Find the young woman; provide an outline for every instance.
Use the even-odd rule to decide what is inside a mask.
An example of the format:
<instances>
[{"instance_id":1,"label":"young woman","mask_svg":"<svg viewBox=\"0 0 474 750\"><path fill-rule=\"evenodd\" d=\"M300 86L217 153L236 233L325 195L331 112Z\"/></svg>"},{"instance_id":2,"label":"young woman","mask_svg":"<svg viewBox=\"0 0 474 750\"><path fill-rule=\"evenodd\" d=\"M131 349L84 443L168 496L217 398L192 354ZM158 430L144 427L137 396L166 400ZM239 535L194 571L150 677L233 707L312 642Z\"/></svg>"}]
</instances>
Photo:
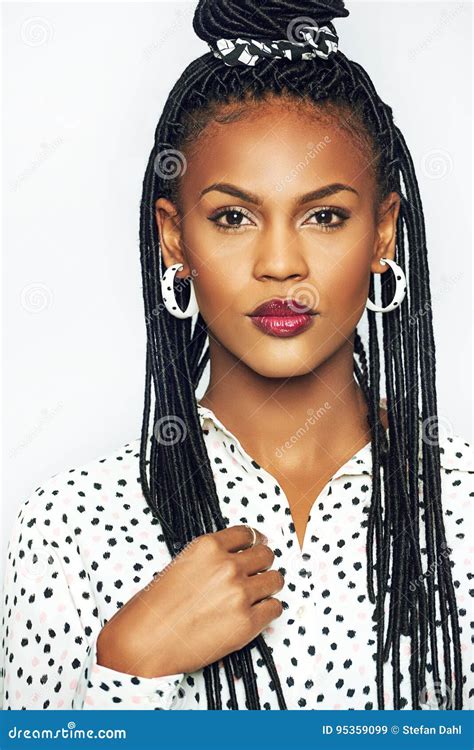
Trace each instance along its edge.
<instances>
[{"instance_id":1,"label":"young woman","mask_svg":"<svg viewBox=\"0 0 474 750\"><path fill-rule=\"evenodd\" d=\"M470 589L468 513L473 492L474 450L458 436L438 429L434 344L423 212L412 160L389 106L380 99L366 71L339 51L333 19L349 15L341 0L313 2L201 0L193 27L211 50L189 65L171 92L160 119L142 187L140 240L147 336L145 408L141 437L110 454L50 478L22 504L10 542L4 594L3 641L3 708L307 709L466 708L473 690L467 615ZM199 403L195 396L208 361L211 379ZM368 355L356 326L367 315ZM381 279L381 301L375 302L375 279Z\"/></svg>"}]
</instances>

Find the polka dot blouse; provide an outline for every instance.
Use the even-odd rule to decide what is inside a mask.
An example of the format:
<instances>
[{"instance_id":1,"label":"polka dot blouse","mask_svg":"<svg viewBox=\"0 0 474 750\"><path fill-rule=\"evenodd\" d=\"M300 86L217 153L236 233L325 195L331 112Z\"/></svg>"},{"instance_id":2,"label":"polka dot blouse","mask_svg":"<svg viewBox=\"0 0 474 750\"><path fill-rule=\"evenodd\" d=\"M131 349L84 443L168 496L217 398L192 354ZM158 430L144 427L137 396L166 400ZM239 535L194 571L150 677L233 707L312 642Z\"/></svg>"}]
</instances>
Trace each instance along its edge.
<instances>
[{"instance_id":1,"label":"polka dot blouse","mask_svg":"<svg viewBox=\"0 0 474 750\"><path fill-rule=\"evenodd\" d=\"M44 482L21 504L9 542L3 594L1 696L3 709L207 709L203 671L149 678L123 673L96 664L96 638L106 622L171 561L158 520L153 518L139 487L139 438L111 454L58 474ZM272 651L288 709L377 709L376 676L376 632L366 586L366 526L371 493L371 451L369 442L339 468L314 501L301 552L286 495L273 476L257 464L211 410L198 404L203 433L223 511L229 525L248 523L266 534L275 555L273 567L283 571L286 583L277 596L283 601L284 611L262 632ZM473 708L474 679L469 631L473 624L471 563L473 548L472 505L474 490L474 449L457 435L441 440L442 484L445 528L451 555L460 626L464 672L463 708ZM257 650L253 652L261 709L279 709L275 688ZM401 636L402 707L411 708L408 636ZM384 666L385 709L393 708L391 656ZM429 682L432 671L428 652L428 682L425 708L436 708L436 686ZM236 678L235 687L240 708L246 707L243 681ZM229 709L228 684L222 675L222 706ZM441 628L437 628L440 671L444 677ZM423 524L419 525L423 565L427 567Z\"/></svg>"}]
</instances>

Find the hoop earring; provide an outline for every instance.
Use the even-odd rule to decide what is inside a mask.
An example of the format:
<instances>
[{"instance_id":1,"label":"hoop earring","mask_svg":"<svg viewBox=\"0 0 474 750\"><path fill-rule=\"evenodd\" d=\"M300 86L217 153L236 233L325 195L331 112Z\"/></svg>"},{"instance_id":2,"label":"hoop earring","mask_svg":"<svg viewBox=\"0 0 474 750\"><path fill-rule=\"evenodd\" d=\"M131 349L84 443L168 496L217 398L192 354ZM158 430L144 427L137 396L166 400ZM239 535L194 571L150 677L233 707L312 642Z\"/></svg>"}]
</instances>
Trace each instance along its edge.
<instances>
[{"instance_id":1,"label":"hoop earring","mask_svg":"<svg viewBox=\"0 0 474 750\"><path fill-rule=\"evenodd\" d=\"M381 258L379 262L383 265L388 264L394 273L396 281L396 287L394 296L390 304L385 307L380 307L374 303L368 298L365 306L372 311L384 313L389 312L399 307L406 294L407 286L405 273L401 267L393 260L386 258Z\"/></svg>"},{"instance_id":2,"label":"hoop earring","mask_svg":"<svg viewBox=\"0 0 474 750\"><path fill-rule=\"evenodd\" d=\"M174 280L176 273L184 268L183 263L177 263L168 268L161 279L161 288L163 301L168 312L176 318L183 319L190 317L198 313L199 309L192 280L190 280L190 298L187 306L184 311L179 307L174 290Z\"/></svg>"}]
</instances>

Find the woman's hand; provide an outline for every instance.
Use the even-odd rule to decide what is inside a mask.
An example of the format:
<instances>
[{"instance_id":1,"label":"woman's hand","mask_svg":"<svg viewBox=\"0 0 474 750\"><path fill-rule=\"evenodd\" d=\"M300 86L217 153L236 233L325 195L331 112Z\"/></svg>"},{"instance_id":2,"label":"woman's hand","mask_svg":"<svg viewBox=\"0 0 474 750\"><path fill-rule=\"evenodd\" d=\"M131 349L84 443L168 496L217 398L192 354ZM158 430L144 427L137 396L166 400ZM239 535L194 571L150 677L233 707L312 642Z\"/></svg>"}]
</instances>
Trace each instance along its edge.
<instances>
[{"instance_id":1,"label":"woman's hand","mask_svg":"<svg viewBox=\"0 0 474 750\"><path fill-rule=\"evenodd\" d=\"M265 538L258 530L255 545L251 547L252 533L248 526L238 525L195 538L144 588L128 601L106 624L100 633L97 642L98 664L115 670L144 677L155 677L195 671L246 645L268 625L271 620L281 615L283 608L280 600L272 596L283 588L284 576L278 570L269 570L274 560L274 553L265 543Z\"/></svg>"}]
</instances>

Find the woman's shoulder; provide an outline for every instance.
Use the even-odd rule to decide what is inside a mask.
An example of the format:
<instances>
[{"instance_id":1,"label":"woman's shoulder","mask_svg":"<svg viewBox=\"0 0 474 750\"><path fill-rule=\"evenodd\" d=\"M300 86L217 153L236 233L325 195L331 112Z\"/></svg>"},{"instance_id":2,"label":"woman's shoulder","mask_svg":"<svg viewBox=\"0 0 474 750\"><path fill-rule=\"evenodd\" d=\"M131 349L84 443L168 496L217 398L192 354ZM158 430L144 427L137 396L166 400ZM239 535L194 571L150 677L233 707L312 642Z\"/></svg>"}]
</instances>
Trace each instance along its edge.
<instances>
[{"instance_id":1,"label":"woman's shoulder","mask_svg":"<svg viewBox=\"0 0 474 750\"><path fill-rule=\"evenodd\" d=\"M474 446L461 436L450 432L439 436L442 495L442 499L446 521L451 518L452 522L451 539L460 538L468 531L467 535L470 539L472 531L471 510L474 499Z\"/></svg>"},{"instance_id":2,"label":"woman's shoulder","mask_svg":"<svg viewBox=\"0 0 474 750\"><path fill-rule=\"evenodd\" d=\"M456 471L470 473L474 473L474 444L468 441L460 435L452 433L452 430L443 430L442 424L440 424L439 444L441 468L448 472ZM423 436L423 440L430 440L429 436Z\"/></svg>"},{"instance_id":3,"label":"woman's shoulder","mask_svg":"<svg viewBox=\"0 0 474 750\"><path fill-rule=\"evenodd\" d=\"M104 518L113 515L117 520L126 511L130 511L131 503L136 503L137 511L150 512L142 493L139 473L140 439L138 438L70 468L66 468L49 477L45 477L20 503L17 510L17 525L33 527L43 535L53 540L59 524L66 524L74 532L81 533L82 523L90 522L90 516L101 513Z\"/></svg>"}]
</instances>

